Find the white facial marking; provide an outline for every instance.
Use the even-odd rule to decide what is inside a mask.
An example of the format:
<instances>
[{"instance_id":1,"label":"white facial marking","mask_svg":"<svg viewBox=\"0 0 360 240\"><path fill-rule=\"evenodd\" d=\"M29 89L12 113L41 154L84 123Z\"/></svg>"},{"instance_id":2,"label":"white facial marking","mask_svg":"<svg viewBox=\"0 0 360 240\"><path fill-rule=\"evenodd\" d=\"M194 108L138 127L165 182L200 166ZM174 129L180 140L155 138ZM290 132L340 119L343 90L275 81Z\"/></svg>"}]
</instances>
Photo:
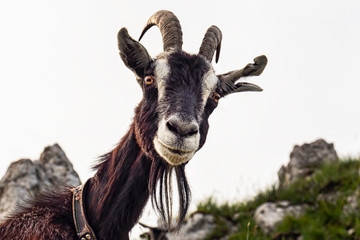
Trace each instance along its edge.
<instances>
[{"instance_id":1,"label":"white facial marking","mask_svg":"<svg viewBox=\"0 0 360 240\"><path fill-rule=\"evenodd\" d=\"M202 106L205 107L205 105L209 96L213 91L217 85L218 79L212 67L204 74L203 79L203 85L204 87L203 94L202 98L203 102Z\"/></svg>"},{"instance_id":2,"label":"white facial marking","mask_svg":"<svg viewBox=\"0 0 360 240\"><path fill-rule=\"evenodd\" d=\"M163 98L164 94L165 85L165 81L168 77L170 73L170 67L167 60L168 59L162 58L155 60L155 65L154 72L155 78L157 82L158 90L158 96L159 94L158 101L159 101Z\"/></svg>"}]
</instances>

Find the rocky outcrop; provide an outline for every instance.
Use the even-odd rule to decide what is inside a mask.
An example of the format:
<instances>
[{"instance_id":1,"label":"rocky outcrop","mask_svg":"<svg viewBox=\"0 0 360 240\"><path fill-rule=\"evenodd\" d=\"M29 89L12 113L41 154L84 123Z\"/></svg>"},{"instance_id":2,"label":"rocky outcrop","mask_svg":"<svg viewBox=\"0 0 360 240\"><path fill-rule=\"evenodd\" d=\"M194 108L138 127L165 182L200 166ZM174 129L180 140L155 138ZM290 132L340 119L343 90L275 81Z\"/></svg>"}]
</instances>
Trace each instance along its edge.
<instances>
[{"instance_id":1,"label":"rocky outcrop","mask_svg":"<svg viewBox=\"0 0 360 240\"><path fill-rule=\"evenodd\" d=\"M269 202L261 204L255 211L254 215L254 219L256 223L260 228L264 234L269 234L274 232L278 224L283 221L285 216L290 216L299 217L304 214L308 206L304 204L302 205L292 205L287 201L280 201L275 203Z\"/></svg>"},{"instance_id":2,"label":"rocky outcrop","mask_svg":"<svg viewBox=\"0 0 360 240\"><path fill-rule=\"evenodd\" d=\"M278 172L279 180L280 187L284 187L288 186L292 183L298 179L310 176L321 165L327 163L331 163L337 161L338 157L333 145L328 143L324 139L320 139L310 144L304 144L301 146L296 145L290 155L290 160L287 166L282 166Z\"/></svg>"},{"instance_id":3,"label":"rocky outcrop","mask_svg":"<svg viewBox=\"0 0 360 240\"><path fill-rule=\"evenodd\" d=\"M78 175L73 168L72 164L58 144L54 144L54 145L46 147L42 153L39 160L33 161L26 159L22 159L12 163L9 167L3 178L0 181L0 222L4 220L6 215L13 211L16 205L17 204L21 204L24 200L35 196L38 191L50 186L64 185L77 186L81 184L81 182Z\"/></svg>"},{"instance_id":4,"label":"rocky outcrop","mask_svg":"<svg viewBox=\"0 0 360 240\"><path fill-rule=\"evenodd\" d=\"M282 166L278 172L279 180L279 188L286 188L300 178L310 177L321 165L328 163L332 163L338 160L338 157L333 145L328 143L322 139L316 141L311 143L306 143L300 146L296 145L290 155L290 161L286 166ZM281 201L277 202L266 202L257 207L254 214L254 219L256 223L265 234L270 234L274 232L278 224L287 216L300 217L308 207L307 205L292 205L287 201ZM319 198L323 198L329 201L334 195L319 195Z\"/></svg>"}]
</instances>

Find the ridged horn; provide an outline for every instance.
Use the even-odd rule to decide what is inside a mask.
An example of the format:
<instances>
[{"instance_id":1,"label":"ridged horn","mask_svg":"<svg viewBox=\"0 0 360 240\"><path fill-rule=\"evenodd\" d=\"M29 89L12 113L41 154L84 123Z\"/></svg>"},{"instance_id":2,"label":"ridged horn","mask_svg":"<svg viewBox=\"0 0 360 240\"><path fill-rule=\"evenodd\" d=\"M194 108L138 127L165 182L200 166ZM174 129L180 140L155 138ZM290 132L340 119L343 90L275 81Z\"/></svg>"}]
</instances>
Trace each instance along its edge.
<instances>
[{"instance_id":1,"label":"ridged horn","mask_svg":"<svg viewBox=\"0 0 360 240\"><path fill-rule=\"evenodd\" d=\"M253 76L258 76L262 73L266 66L268 61L266 56L264 55L260 55L262 56L259 56L254 59L254 63L250 63L245 66L245 68L238 70L233 71L220 75L217 77L221 77L222 81L229 82L233 82L237 80L242 77Z\"/></svg>"},{"instance_id":2,"label":"ridged horn","mask_svg":"<svg viewBox=\"0 0 360 240\"><path fill-rule=\"evenodd\" d=\"M223 97L231 93L247 91L262 91L262 88L254 84L249 83L245 82L238 82L237 80L243 77L258 76L262 73L266 66L268 61L266 55L262 55L255 58L253 63L249 63L243 68L239 70L232 71L224 74L218 75L217 76L220 80L220 92Z\"/></svg>"},{"instance_id":3,"label":"ridged horn","mask_svg":"<svg viewBox=\"0 0 360 240\"><path fill-rule=\"evenodd\" d=\"M216 50L216 57L215 59L216 63L218 62L220 53L222 37L222 35L221 31L217 26L213 25L214 26L209 27L206 32L201 45L199 52L199 54L205 57L210 63L212 60L214 54Z\"/></svg>"},{"instance_id":4,"label":"ridged horn","mask_svg":"<svg viewBox=\"0 0 360 240\"><path fill-rule=\"evenodd\" d=\"M163 47L164 51L168 51L171 49L181 50L183 42L182 39L182 32L180 23L177 17L170 11L165 10L161 10L152 15L146 24L140 36L139 41L140 41L148 29L155 25L159 27L163 40Z\"/></svg>"}]
</instances>

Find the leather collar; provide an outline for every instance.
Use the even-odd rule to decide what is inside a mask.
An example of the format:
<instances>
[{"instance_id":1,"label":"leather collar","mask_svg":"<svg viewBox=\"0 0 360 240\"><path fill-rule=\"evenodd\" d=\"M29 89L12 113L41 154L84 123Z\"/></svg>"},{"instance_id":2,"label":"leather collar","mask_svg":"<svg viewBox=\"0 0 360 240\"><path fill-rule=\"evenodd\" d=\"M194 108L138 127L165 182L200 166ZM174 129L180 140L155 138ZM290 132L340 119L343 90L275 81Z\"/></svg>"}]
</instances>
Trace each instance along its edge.
<instances>
[{"instance_id":1,"label":"leather collar","mask_svg":"<svg viewBox=\"0 0 360 240\"><path fill-rule=\"evenodd\" d=\"M73 192L72 207L73 218L77 235L79 240L96 240L96 237L94 232L88 223L86 216L84 204L85 204L85 191L86 185L89 181L88 179L84 184L70 190Z\"/></svg>"}]
</instances>

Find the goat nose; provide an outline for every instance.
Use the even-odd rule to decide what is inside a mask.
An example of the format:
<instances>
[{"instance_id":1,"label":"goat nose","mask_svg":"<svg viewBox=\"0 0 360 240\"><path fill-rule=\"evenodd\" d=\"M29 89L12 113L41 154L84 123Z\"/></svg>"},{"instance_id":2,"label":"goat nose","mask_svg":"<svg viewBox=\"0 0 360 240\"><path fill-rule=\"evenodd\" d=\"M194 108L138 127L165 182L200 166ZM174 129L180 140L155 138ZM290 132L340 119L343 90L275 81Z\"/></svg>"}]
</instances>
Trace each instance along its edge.
<instances>
[{"instance_id":1,"label":"goat nose","mask_svg":"<svg viewBox=\"0 0 360 240\"><path fill-rule=\"evenodd\" d=\"M167 121L166 125L169 130L175 134L178 135L185 137L188 137L197 134L199 130L199 127L197 123L193 121L184 121L175 116L173 116Z\"/></svg>"}]
</instances>

